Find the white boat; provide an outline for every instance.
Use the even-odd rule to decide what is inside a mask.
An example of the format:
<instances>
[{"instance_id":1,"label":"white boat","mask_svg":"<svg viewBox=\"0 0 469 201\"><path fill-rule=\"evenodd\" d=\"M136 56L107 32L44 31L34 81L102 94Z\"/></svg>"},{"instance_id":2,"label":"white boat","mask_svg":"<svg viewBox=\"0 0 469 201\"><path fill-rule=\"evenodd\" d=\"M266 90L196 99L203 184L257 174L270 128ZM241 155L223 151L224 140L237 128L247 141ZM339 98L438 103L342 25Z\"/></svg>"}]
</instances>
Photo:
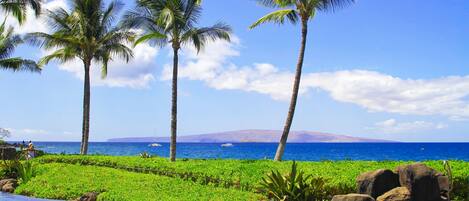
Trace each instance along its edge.
<instances>
[{"instance_id":1,"label":"white boat","mask_svg":"<svg viewBox=\"0 0 469 201\"><path fill-rule=\"evenodd\" d=\"M157 143L152 143L154 144L150 144L147 146L152 147L162 147L162 145Z\"/></svg>"},{"instance_id":2,"label":"white boat","mask_svg":"<svg viewBox=\"0 0 469 201\"><path fill-rule=\"evenodd\" d=\"M224 143L226 144L222 144L221 147L231 147L235 146L231 143Z\"/></svg>"}]
</instances>

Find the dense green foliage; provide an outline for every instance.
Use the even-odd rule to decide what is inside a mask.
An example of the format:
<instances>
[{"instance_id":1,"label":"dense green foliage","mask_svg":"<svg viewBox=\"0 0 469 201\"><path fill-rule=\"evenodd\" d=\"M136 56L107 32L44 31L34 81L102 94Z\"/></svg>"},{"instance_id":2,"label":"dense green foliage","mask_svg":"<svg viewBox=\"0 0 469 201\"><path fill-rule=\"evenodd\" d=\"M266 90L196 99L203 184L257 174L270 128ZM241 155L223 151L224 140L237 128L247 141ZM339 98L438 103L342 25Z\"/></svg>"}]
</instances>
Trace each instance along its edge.
<instances>
[{"instance_id":1,"label":"dense green foliage","mask_svg":"<svg viewBox=\"0 0 469 201\"><path fill-rule=\"evenodd\" d=\"M144 159L139 157L121 156L86 156L64 155L48 155L35 159L39 162L45 163L56 162L73 164L92 165L117 168L140 172L140 171L173 177L177 177L203 184L208 184L214 186L232 187L257 192L260 187L260 182L264 176L272 170L278 170L284 174L290 171L292 162L276 162L264 160L180 160L176 163L172 163L163 158L152 158ZM399 165L412 163L408 161L322 161L320 162L298 162L298 168L315 177L321 177L327 180L326 187L329 194L336 193L347 193L355 191L355 178L361 173L378 169L385 168L393 170ZM451 161L452 171L454 182L453 198L459 197L460 198L467 197L469 189L469 162L459 161ZM439 161L425 161L426 164L440 171L444 172L443 162Z\"/></svg>"},{"instance_id":2,"label":"dense green foliage","mask_svg":"<svg viewBox=\"0 0 469 201\"><path fill-rule=\"evenodd\" d=\"M326 182L323 178L319 177L311 177L311 175L307 175L302 171L297 169L297 163L293 162L291 170L287 175L283 174L278 171L273 171L263 178L261 184L263 188L262 188L267 194L269 199L280 201L321 201L328 200L328 196L324 188Z\"/></svg>"},{"instance_id":3,"label":"dense green foliage","mask_svg":"<svg viewBox=\"0 0 469 201\"><path fill-rule=\"evenodd\" d=\"M37 166L38 175L24 185L20 185L16 190L15 193L37 197L69 200L75 199L88 192L100 192L98 200L184 200L259 200L260 196L254 193L239 191L234 189L216 188L202 185L180 179L148 174L136 173L109 168L92 166L84 166L52 163L50 164L42 164Z\"/></svg>"}]
</instances>

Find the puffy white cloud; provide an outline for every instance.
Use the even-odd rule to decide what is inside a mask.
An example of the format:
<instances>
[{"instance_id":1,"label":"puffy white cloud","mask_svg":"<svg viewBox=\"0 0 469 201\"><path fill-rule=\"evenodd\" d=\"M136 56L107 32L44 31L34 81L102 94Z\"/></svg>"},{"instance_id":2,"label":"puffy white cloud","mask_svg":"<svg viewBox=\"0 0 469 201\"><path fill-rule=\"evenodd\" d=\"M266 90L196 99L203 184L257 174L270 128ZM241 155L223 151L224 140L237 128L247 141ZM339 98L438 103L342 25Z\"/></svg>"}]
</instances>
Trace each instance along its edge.
<instances>
[{"instance_id":1,"label":"puffy white cloud","mask_svg":"<svg viewBox=\"0 0 469 201\"><path fill-rule=\"evenodd\" d=\"M20 26L17 21L17 20L10 16L8 17L7 18L6 24L15 27L15 32L19 34L23 34L33 32L47 32L50 30L47 26L47 24L46 15L41 15L40 17L36 18L34 11L30 8L28 8L27 13L27 20L24 24ZM46 10L53 10L58 8L62 8L66 9L68 8L67 4L65 0L47 0L43 5L43 9ZM3 11L2 14L4 14Z\"/></svg>"},{"instance_id":2,"label":"puffy white cloud","mask_svg":"<svg viewBox=\"0 0 469 201\"><path fill-rule=\"evenodd\" d=\"M155 61L159 51L156 47L153 47L148 44L142 44L134 48L134 58L128 63L117 58L108 65L108 75L106 79L101 79L101 64L93 63L91 74L92 85L95 86L123 87L138 88L136 89L147 88L154 79L153 72L155 67ZM27 21L21 27L14 18L8 16L7 24L15 27L15 32L21 34L32 32L50 32L50 28L47 27L47 15L42 15L38 18L35 17L34 12L30 9L27 10ZM83 63L79 59L68 63L59 65L59 69L72 73L79 79L83 80L84 76ZM68 6L65 0L49 0L44 3L43 10L53 10L61 7L68 10ZM42 56L50 52L43 52Z\"/></svg>"},{"instance_id":3,"label":"puffy white cloud","mask_svg":"<svg viewBox=\"0 0 469 201\"><path fill-rule=\"evenodd\" d=\"M333 99L338 101L357 104L373 112L386 112L404 114L427 115L442 115L456 118L469 117L469 100L466 98L469 94L469 76L453 76L427 80L417 79L403 79L371 71L354 70L350 71L341 71L325 73L307 74L304 78L304 87L312 87L321 89L329 93Z\"/></svg>"},{"instance_id":4,"label":"puffy white cloud","mask_svg":"<svg viewBox=\"0 0 469 201\"><path fill-rule=\"evenodd\" d=\"M428 122L424 121L404 122L399 122L394 119L390 119L388 120L376 123L374 127L368 129L370 129L375 130L379 132L388 133L411 133L415 132L422 131L447 128L447 124Z\"/></svg>"},{"instance_id":5,"label":"puffy white cloud","mask_svg":"<svg viewBox=\"0 0 469 201\"><path fill-rule=\"evenodd\" d=\"M452 76L435 79L404 79L373 71L356 70L315 73L303 73L300 94L319 89L328 93L336 101L356 104L372 112L383 112L403 114L426 115L441 115L446 116L453 120L464 120L469 118L469 76ZM190 48L184 49L181 61L179 78L203 81L207 86L221 90L240 90L268 95L276 100L288 101L290 97L294 72L282 70L269 63L256 63L249 66L238 66L231 62L229 58L239 56L239 39L232 43L218 41L211 43L197 55L195 50ZM161 78L168 81L171 77L171 64L166 64Z\"/></svg>"},{"instance_id":6,"label":"puffy white cloud","mask_svg":"<svg viewBox=\"0 0 469 201\"><path fill-rule=\"evenodd\" d=\"M127 87L139 89L149 87L149 84L154 80L153 71L156 66L155 60L159 52L157 48L153 47L145 43L134 48L134 58L127 63L125 61L118 59L111 61L108 65L108 76L104 79L101 78L101 68L102 64L96 63L92 63L91 76L91 84L94 86L123 87ZM78 59L71 62L59 65L59 69L73 73L78 78L82 80L84 79L84 72L83 63Z\"/></svg>"}]
</instances>

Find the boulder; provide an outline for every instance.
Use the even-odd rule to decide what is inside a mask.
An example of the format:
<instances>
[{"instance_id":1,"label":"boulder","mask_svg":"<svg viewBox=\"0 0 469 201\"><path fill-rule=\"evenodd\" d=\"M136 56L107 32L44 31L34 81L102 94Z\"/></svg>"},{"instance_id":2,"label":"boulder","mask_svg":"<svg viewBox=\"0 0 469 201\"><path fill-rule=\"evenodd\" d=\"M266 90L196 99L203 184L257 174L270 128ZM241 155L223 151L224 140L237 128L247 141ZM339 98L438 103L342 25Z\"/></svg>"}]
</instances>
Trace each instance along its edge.
<instances>
[{"instance_id":1,"label":"boulder","mask_svg":"<svg viewBox=\"0 0 469 201\"><path fill-rule=\"evenodd\" d=\"M376 198L392 189L400 186L399 181L399 176L391 170L380 169L380 170L373 171L362 174L357 177L356 182L357 180L358 193L362 194L366 194L376 199Z\"/></svg>"},{"instance_id":2,"label":"boulder","mask_svg":"<svg viewBox=\"0 0 469 201\"><path fill-rule=\"evenodd\" d=\"M450 182L448 177L446 176L441 175L437 177L438 179L439 186L440 192L440 196L443 201L449 200L449 194L451 189L450 188Z\"/></svg>"},{"instance_id":3,"label":"boulder","mask_svg":"<svg viewBox=\"0 0 469 201\"><path fill-rule=\"evenodd\" d=\"M1 189L3 192L13 193L15 189L15 185L11 183L6 183L8 184L3 185Z\"/></svg>"},{"instance_id":4,"label":"boulder","mask_svg":"<svg viewBox=\"0 0 469 201\"><path fill-rule=\"evenodd\" d=\"M409 190L405 187L398 187L389 191L382 195L377 198L377 201L411 201L411 195Z\"/></svg>"},{"instance_id":5,"label":"boulder","mask_svg":"<svg viewBox=\"0 0 469 201\"><path fill-rule=\"evenodd\" d=\"M415 164L399 166L397 169L399 175L399 179L400 185L407 188L410 192L412 201L441 201L440 194L440 189L439 185L438 178L441 174L434 170L421 163L417 163Z\"/></svg>"},{"instance_id":6,"label":"boulder","mask_svg":"<svg viewBox=\"0 0 469 201\"><path fill-rule=\"evenodd\" d=\"M0 180L0 190L4 192L13 193L17 185L17 180L15 179L2 179L4 180Z\"/></svg>"},{"instance_id":7,"label":"boulder","mask_svg":"<svg viewBox=\"0 0 469 201\"><path fill-rule=\"evenodd\" d=\"M87 193L82 196L75 201L96 201L99 194L94 192L90 192L92 193Z\"/></svg>"},{"instance_id":8,"label":"boulder","mask_svg":"<svg viewBox=\"0 0 469 201\"><path fill-rule=\"evenodd\" d=\"M16 151L15 147L7 145L0 145L0 160L15 160L16 158Z\"/></svg>"},{"instance_id":9,"label":"boulder","mask_svg":"<svg viewBox=\"0 0 469 201\"><path fill-rule=\"evenodd\" d=\"M17 180L15 179L3 179L1 180L0 181L0 190L4 185L9 184L13 184L13 186L16 186L17 182Z\"/></svg>"},{"instance_id":10,"label":"boulder","mask_svg":"<svg viewBox=\"0 0 469 201\"><path fill-rule=\"evenodd\" d=\"M332 198L332 201L374 201L376 200L372 197L368 195L364 194L348 194L346 195L337 195Z\"/></svg>"}]
</instances>

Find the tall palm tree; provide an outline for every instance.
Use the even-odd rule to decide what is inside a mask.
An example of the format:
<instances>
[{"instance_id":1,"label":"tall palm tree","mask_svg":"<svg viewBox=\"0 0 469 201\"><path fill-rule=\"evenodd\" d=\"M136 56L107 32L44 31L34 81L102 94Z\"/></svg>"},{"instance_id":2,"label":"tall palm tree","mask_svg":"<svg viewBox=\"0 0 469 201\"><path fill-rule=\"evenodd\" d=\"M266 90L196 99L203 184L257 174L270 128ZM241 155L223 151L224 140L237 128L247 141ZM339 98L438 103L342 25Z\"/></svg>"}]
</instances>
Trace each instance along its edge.
<instances>
[{"instance_id":1,"label":"tall palm tree","mask_svg":"<svg viewBox=\"0 0 469 201\"><path fill-rule=\"evenodd\" d=\"M23 71L40 72L41 68L34 61L20 58L21 57L10 57L14 50L16 46L24 42L23 41L20 36L13 33L13 28L11 27L7 28L4 21L0 26L0 69L3 69L15 71Z\"/></svg>"},{"instance_id":2,"label":"tall palm tree","mask_svg":"<svg viewBox=\"0 0 469 201\"><path fill-rule=\"evenodd\" d=\"M220 39L230 41L231 28L227 25L223 23L218 23L209 27L196 27L202 10L201 5L201 0L137 0L137 6L135 10L126 14L125 26L136 28L140 28L146 31L144 35L137 39L135 44L137 44L148 41L153 44L163 47L169 43L173 50L172 96L171 121L171 133L170 160L175 162L176 156L177 120L177 88L178 66L178 54L182 45L193 45L198 52L205 46L208 41Z\"/></svg>"},{"instance_id":3,"label":"tall palm tree","mask_svg":"<svg viewBox=\"0 0 469 201\"><path fill-rule=\"evenodd\" d=\"M0 0L0 10L2 10L8 14L10 14L10 13L17 19L20 24L24 23L26 19L26 14L28 6L29 7L33 9L35 13L36 16L39 16L41 12L41 8L42 0Z\"/></svg>"},{"instance_id":4,"label":"tall palm tree","mask_svg":"<svg viewBox=\"0 0 469 201\"><path fill-rule=\"evenodd\" d=\"M101 69L103 79L107 76L108 68L108 62L117 56L124 59L128 62L133 56L132 50L124 44L134 41L134 33L118 26L114 26L117 13L123 5L119 2L115 1L105 7L104 0L75 0L71 2L73 6L70 13L62 8L52 11L48 11L49 25L53 32L52 34L38 32L29 34L28 37L33 44L38 45L47 50L54 50L51 54L44 57L39 61L39 65L45 65L54 60L64 63L75 59L79 59L83 62L84 72L84 88L83 111L82 138L80 153L86 155L88 150L90 111L90 69L93 63L97 63L102 64Z\"/></svg>"},{"instance_id":5,"label":"tall palm tree","mask_svg":"<svg viewBox=\"0 0 469 201\"><path fill-rule=\"evenodd\" d=\"M279 144L276 153L274 160L281 161L287 141L293 119L297 101L304 58L307 40L308 26L308 22L313 19L317 11L328 11L337 9L350 4L354 2L354 0L257 0L260 4L267 7L281 9L265 15L250 26L250 30L262 24L271 22L279 24L283 24L287 21L293 24L300 22L302 27L301 36L301 43L298 61L297 63L292 95L287 117Z\"/></svg>"}]
</instances>

